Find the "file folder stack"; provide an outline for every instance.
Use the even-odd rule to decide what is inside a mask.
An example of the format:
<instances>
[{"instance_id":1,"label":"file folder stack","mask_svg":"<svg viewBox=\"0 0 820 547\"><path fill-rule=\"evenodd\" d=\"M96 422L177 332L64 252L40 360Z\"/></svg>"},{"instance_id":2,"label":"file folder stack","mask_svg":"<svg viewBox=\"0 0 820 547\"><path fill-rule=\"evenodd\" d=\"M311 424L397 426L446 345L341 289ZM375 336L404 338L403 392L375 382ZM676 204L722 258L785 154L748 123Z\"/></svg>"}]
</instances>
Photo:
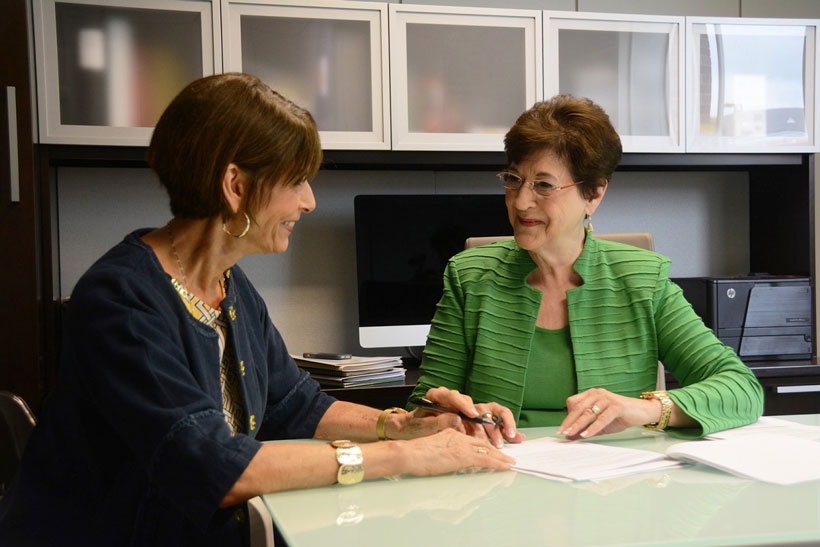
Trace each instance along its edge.
<instances>
[{"instance_id":1,"label":"file folder stack","mask_svg":"<svg viewBox=\"0 0 820 547\"><path fill-rule=\"evenodd\" d=\"M401 357L394 356L366 357L353 356L349 359L335 360L329 359L307 358L296 355L291 355L298 366L310 373L313 378L319 382L322 387L338 388L343 387L356 387L403 380L405 376L405 371Z\"/></svg>"}]
</instances>

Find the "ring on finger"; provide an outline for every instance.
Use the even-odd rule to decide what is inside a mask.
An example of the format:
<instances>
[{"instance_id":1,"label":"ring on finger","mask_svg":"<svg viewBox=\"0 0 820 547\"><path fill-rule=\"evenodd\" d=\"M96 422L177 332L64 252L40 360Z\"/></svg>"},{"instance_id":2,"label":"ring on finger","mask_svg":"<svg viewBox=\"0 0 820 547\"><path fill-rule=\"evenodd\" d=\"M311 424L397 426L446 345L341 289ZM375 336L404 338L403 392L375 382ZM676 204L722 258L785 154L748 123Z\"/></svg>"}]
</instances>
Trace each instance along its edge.
<instances>
[{"instance_id":1,"label":"ring on finger","mask_svg":"<svg viewBox=\"0 0 820 547\"><path fill-rule=\"evenodd\" d=\"M594 404L590 409L592 413L596 415L596 416L600 414L601 410L601 408L596 404Z\"/></svg>"},{"instance_id":2,"label":"ring on finger","mask_svg":"<svg viewBox=\"0 0 820 547\"><path fill-rule=\"evenodd\" d=\"M487 448L478 446L480 447L476 447L476 449L477 453L482 454L487 454L488 452Z\"/></svg>"},{"instance_id":3,"label":"ring on finger","mask_svg":"<svg viewBox=\"0 0 820 547\"><path fill-rule=\"evenodd\" d=\"M481 417L490 422L492 422L494 417L494 416L491 412L487 412L483 414L482 413Z\"/></svg>"}]
</instances>

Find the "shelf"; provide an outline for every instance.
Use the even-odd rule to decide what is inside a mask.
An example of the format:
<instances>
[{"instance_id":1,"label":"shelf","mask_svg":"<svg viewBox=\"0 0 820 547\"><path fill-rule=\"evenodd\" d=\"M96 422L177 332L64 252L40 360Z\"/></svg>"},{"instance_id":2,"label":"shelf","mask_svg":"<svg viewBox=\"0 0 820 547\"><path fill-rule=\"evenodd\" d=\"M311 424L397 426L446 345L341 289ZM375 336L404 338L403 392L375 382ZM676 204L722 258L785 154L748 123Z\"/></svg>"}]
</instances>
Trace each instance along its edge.
<instances>
[{"instance_id":1,"label":"shelf","mask_svg":"<svg viewBox=\"0 0 820 547\"><path fill-rule=\"evenodd\" d=\"M355 169L368 170L379 169L402 170L481 170L502 169L506 164L506 155L502 152L459 152L409 151L326 151L323 165L324 169ZM708 170L745 170L752 167L769 166L799 166L803 164L803 156L799 154L663 154L625 153L617 170L630 171Z\"/></svg>"},{"instance_id":2,"label":"shelf","mask_svg":"<svg viewBox=\"0 0 820 547\"><path fill-rule=\"evenodd\" d=\"M816 357L812 359L799 360L757 361L744 362L754 373L758 379L771 378L803 377L812 376L820 376L820 366ZM678 384L670 373L666 371L665 375L667 383L677 386Z\"/></svg>"},{"instance_id":3,"label":"shelf","mask_svg":"<svg viewBox=\"0 0 820 547\"><path fill-rule=\"evenodd\" d=\"M816 359L804 360L769 361L749 362L746 363L759 379L776 377L778 378L802 376L820 376L820 366Z\"/></svg>"},{"instance_id":4,"label":"shelf","mask_svg":"<svg viewBox=\"0 0 820 547\"><path fill-rule=\"evenodd\" d=\"M405 407L408 399L418 380L420 372L418 368L408 368L406 370L405 380L359 387L339 388L324 388L322 391L341 400L378 408Z\"/></svg>"},{"instance_id":5,"label":"shelf","mask_svg":"<svg viewBox=\"0 0 820 547\"><path fill-rule=\"evenodd\" d=\"M336 170L412 170L479 171L501 169L507 164L504 152L419 151L326 150L324 154L323 169ZM756 167L767 167L802 166L806 160L804 154L663 154L625 153L618 169L625 171L662 171L677 170L698 171L745 170ZM57 145L39 145L52 167L68 166L75 167L148 167L145 158L147 147Z\"/></svg>"},{"instance_id":6,"label":"shelf","mask_svg":"<svg viewBox=\"0 0 820 547\"><path fill-rule=\"evenodd\" d=\"M146 157L147 147L107 146L63 145L40 145L41 154L48 159L49 166L54 167L147 167Z\"/></svg>"}]
</instances>

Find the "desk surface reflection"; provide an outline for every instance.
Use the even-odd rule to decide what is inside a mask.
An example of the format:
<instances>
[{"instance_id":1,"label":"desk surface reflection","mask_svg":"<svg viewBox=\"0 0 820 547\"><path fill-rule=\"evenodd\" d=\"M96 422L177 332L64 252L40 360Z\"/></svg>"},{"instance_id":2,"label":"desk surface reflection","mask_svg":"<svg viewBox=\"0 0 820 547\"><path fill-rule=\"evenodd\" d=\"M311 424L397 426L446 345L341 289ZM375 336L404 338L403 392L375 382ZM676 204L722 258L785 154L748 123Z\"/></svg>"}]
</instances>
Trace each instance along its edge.
<instances>
[{"instance_id":1,"label":"desk surface reflection","mask_svg":"<svg viewBox=\"0 0 820 547\"><path fill-rule=\"evenodd\" d=\"M262 497L281 533L291 547L339 545L375 546L380 545L426 547L436 545L463 546L537 545L600 546L653 544L688 545L820 544L820 480L786 487L739 478L718 470L697 464L677 469L613 479L600 482L561 483L513 472L462 473L430 478L405 477L364 482L353 487L333 486L271 494ZM618 434L600 437L596 442L662 452L679 439L637 427ZM530 439L555 434L556 427L524 429ZM803 423L820 425L820 414L784 417Z\"/></svg>"}]
</instances>

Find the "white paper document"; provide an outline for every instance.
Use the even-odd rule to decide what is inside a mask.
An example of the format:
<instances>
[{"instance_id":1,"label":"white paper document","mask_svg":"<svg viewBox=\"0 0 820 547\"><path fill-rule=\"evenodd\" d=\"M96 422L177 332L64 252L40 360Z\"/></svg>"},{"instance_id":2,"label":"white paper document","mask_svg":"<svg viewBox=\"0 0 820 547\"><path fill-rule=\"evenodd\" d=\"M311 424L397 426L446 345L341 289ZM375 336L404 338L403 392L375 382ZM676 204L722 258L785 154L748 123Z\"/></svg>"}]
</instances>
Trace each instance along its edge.
<instances>
[{"instance_id":1,"label":"white paper document","mask_svg":"<svg viewBox=\"0 0 820 547\"><path fill-rule=\"evenodd\" d=\"M656 452L608 446L581 441L569 441L550 437L546 437L515 444L504 445L503 452L516 459L513 469L520 472L558 481L593 481L681 466L681 463Z\"/></svg>"},{"instance_id":2,"label":"white paper document","mask_svg":"<svg viewBox=\"0 0 820 547\"><path fill-rule=\"evenodd\" d=\"M335 387L346 387L368 385L403 380L405 377L405 369L398 366L398 368L373 373L338 376L323 374L307 369L310 373L312 378L318 381L322 386Z\"/></svg>"},{"instance_id":3,"label":"white paper document","mask_svg":"<svg viewBox=\"0 0 820 547\"><path fill-rule=\"evenodd\" d=\"M820 443L787 435L767 434L762 433L745 435L726 440L706 441L702 440L675 444L667 449L666 453L670 456L699 462L737 475L762 481L786 485L807 481L820 480Z\"/></svg>"},{"instance_id":4,"label":"white paper document","mask_svg":"<svg viewBox=\"0 0 820 547\"><path fill-rule=\"evenodd\" d=\"M402 365L402 359L398 356L384 356L370 357L352 356L348 359L330 359L308 358L295 354L290 355L300 366L306 364L315 368L324 368L338 370L369 370L380 367L389 368Z\"/></svg>"},{"instance_id":5,"label":"white paper document","mask_svg":"<svg viewBox=\"0 0 820 547\"><path fill-rule=\"evenodd\" d=\"M783 435L816 441L820 441L820 426L802 424L787 420L771 417L761 417L757 422L744 426L730 429L710 434L705 437L707 439L732 439L749 435L764 434L770 434Z\"/></svg>"},{"instance_id":6,"label":"white paper document","mask_svg":"<svg viewBox=\"0 0 820 547\"><path fill-rule=\"evenodd\" d=\"M352 356L347 359L331 359L307 358L294 354L290 354L296 364L306 371L324 387L355 387L403 380L406 373L400 356L386 356L372 357Z\"/></svg>"}]
</instances>

